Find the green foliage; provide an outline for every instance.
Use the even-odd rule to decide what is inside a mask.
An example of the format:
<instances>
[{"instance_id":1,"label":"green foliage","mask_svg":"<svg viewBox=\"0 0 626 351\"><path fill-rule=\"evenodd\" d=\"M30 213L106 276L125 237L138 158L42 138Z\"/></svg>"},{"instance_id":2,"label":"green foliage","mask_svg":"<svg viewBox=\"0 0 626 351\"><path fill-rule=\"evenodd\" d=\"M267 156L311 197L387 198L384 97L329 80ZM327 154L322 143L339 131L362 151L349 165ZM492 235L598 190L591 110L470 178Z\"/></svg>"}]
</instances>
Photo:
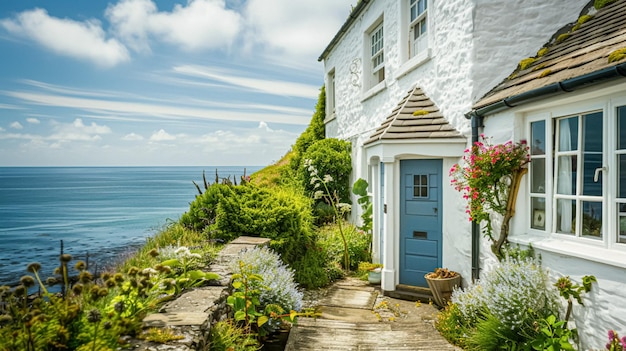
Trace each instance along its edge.
<instances>
[{"instance_id":1,"label":"green foliage","mask_svg":"<svg viewBox=\"0 0 626 351\"><path fill-rule=\"evenodd\" d=\"M565 299L570 301L573 297L580 305L584 305L582 301L581 293L590 291L592 286L592 282L597 282L595 276L584 276L582 279L583 284L582 285L572 282L569 276L565 276L558 279L558 281L554 284L557 288L560 295Z\"/></svg>"},{"instance_id":2,"label":"green foliage","mask_svg":"<svg viewBox=\"0 0 626 351\"><path fill-rule=\"evenodd\" d=\"M361 207L363 212L361 216L362 222L362 226L358 228L367 233L370 233L372 229L372 217L373 209L371 201L369 196L367 192L368 183L364 179L360 178L353 184L352 193L358 196L357 202Z\"/></svg>"},{"instance_id":3,"label":"green foliage","mask_svg":"<svg viewBox=\"0 0 626 351\"><path fill-rule=\"evenodd\" d=\"M267 188L250 184L231 186L212 184L202 196L198 196L195 201L191 204L190 209L181 219L181 223L187 226L210 233L211 237L228 241L243 235L268 238L272 240L270 246L281 255L283 260L288 263L293 263L304 254L305 246L311 242L311 228L312 224L311 205L311 200L296 188L290 187Z\"/></svg>"},{"instance_id":4,"label":"green foliage","mask_svg":"<svg viewBox=\"0 0 626 351\"><path fill-rule=\"evenodd\" d=\"M292 175L293 171L290 165L292 159L296 152L294 151L290 151L282 157L279 161L274 164L267 166L260 170L252 174L250 182L259 186L271 188L289 183L293 177Z\"/></svg>"},{"instance_id":5,"label":"green foliage","mask_svg":"<svg viewBox=\"0 0 626 351\"><path fill-rule=\"evenodd\" d=\"M225 321L221 321L212 326L210 330L210 351L253 351L260 350L261 346L257 340L251 335L245 332L244 328L239 326L231 321L227 320Z\"/></svg>"},{"instance_id":6,"label":"green foliage","mask_svg":"<svg viewBox=\"0 0 626 351\"><path fill-rule=\"evenodd\" d=\"M357 270L359 262L366 261L371 261L371 254L370 250L371 240L371 236L367 234L350 224L344 222L343 226L343 230L348 249L350 266L342 268L350 270ZM337 224L323 226L319 231L319 239L318 243L327 256L327 260L342 265L343 263L344 249L343 240Z\"/></svg>"},{"instance_id":7,"label":"green foliage","mask_svg":"<svg viewBox=\"0 0 626 351\"><path fill-rule=\"evenodd\" d=\"M328 259L328 254L319 243L315 242L308 246L306 251L303 257L292 265L295 271L295 278L301 287L308 289L314 289L326 286L332 282L343 277L344 274L339 263Z\"/></svg>"},{"instance_id":8,"label":"green foliage","mask_svg":"<svg viewBox=\"0 0 626 351\"><path fill-rule=\"evenodd\" d=\"M448 304L437 316L435 323L435 327L447 341L462 348L465 348L466 338L468 331L468 326L464 317L460 312L457 304Z\"/></svg>"},{"instance_id":9,"label":"green foliage","mask_svg":"<svg viewBox=\"0 0 626 351\"><path fill-rule=\"evenodd\" d=\"M154 272L160 272L159 280L157 285L163 285L163 292L176 295L180 294L183 290L204 285L210 281L219 279L218 275L214 273L206 273L199 269L202 257L199 253L193 253L185 246L175 248L167 247L160 251L173 251L173 257L162 254L164 260L156 266L157 270ZM160 283L167 282L164 284Z\"/></svg>"},{"instance_id":10,"label":"green foliage","mask_svg":"<svg viewBox=\"0 0 626 351\"><path fill-rule=\"evenodd\" d=\"M318 190L315 186L315 182L312 182L311 172L309 168L312 164L317 171L318 175L323 178L327 175L332 178L332 182L328 182L328 193L337 195L340 203L350 203L350 177L352 170L350 142L337 139L323 139L312 144L303 155L300 167L298 169L298 176L307 192L312 195ZM306 165L306 160L310 160L310 165Z\"/></svg>"},{"instance_id":11,"label":"green foliage","mask_svg":"<svg viewBox=\"0 0 626 351\"><path fill-rule=\"evenodd\" d=\"M188 211L181 216L180 223L184 226L191 229L202 231L214 224L217 216L218 206L222 200L233 196L233 187L228 185L220 184L213 184L206 189L202 195L198 195L195 200L191 203Z\"/></svg>"},{"instance_id":12,"label":"green foliage","mask_svg":"<svg viewBox=\"0 0 626 351\"><path fill-rule=\"evenodd\" d=\"M447 308L438 327L442 333L446 332L452 343L461 345L465 342L468 350L531 350L529 342L539 339L543 340L541 336L537 336L539 324L558 311L556 292L547 285L547 275L534 258L533 249L524 250L518 249L509 249L506 259L498 266L484 275L481 281L470 284L465 290L454 290L451 300L454 307Z\"/></svg>"},{"instance_id":13,"label":"green foliage","mask_svg":"<svg viewBox=\"0 0 626 351\"><path fill-rule=\"evenodd\" d=\"M291 168L294 170L298 169L300 165L304 155L310 146L316 142L325 138L325 124L324 126L326 104L325 106L326 97L325 88L326 87L322 86L318 99L315 110L310 123L306 130L299 136L293 148L294 153L290 162Z\"/></svg>"},{"instance_id":14,"label":"green foliage","mask_svg":"<svg viewBox=\"0 0 626 351\"><path fill-rule=\"evenodd\" d=\"M575 350L573 346L570 342L573 336L572 330L566 328L566 322L558 319L555 315L551 315L543 319L539 320L538 326L539 330L536 334L535 338L527 343L532 347L532 350L552 350L557 351L561 350L568 351L573 351Z\"/></svg>"}]
</instances>

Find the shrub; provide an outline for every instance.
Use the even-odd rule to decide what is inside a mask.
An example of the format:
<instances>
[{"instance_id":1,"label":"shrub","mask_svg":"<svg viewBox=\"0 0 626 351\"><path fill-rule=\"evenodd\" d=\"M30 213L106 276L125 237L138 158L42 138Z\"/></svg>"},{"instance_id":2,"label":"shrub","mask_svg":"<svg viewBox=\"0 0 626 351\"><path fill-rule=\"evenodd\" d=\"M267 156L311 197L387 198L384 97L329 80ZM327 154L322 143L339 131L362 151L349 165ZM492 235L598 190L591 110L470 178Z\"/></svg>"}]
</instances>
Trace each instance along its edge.
<instances>
[{"instance_id":1,"label":"shrub","mask_svg":"<svg viewBox=\"0 0 626 351\"><path fill-rule=\"evenodd\" d=\"M311 206L311 200L296 188L288 187L266 188L250 184L235 186L218 185L214 184L201 196L197 197L190 207L190 211L181 217L181 223L197 228L210 233L212 237L228 241L243 235L270 238L272 248L282 255L284 262L290 263L294 262L304 254L305 248L311 241L311 227L312 223Z\"/></svg>"},{"instance_id":2,"label":"shrub","mask_svg":"<svg viewBox=\"0 0 626 351\"><path fill-rule=\"evenodd\" d=\"M350 176L352 171L350 142L336 139L323 139L312 144L303 155L298 170L298 176L307 192L312 196L317 189L311 179L309 165L305 165L305 161L310 160L310 165L317 169L318 173L321 177L329 176L334 180L327 183L331 195L336 193L341 203L350 203Z\"/></svg>"},{"instance_id":3,"label":"shrub","mask_svg":"<svg viewBox=\"0 0 626 351\"><path fill-rule=\"evenodd\" d=\"M307 249L303 257L295 262L292 266L295 271L295 279L304 289L314 289L326 286L332 282L343 277L344 274L338 262L333 261L328 259L328 255L318 242L313 242Z\"/></svg>"},{"instance_id":4,"label":"shrub","mask_svg":"<svg viewBox=\"0 0 626 351\"><path fill-rule=\"evenodd\" d=\"M288 311L294 310L299 311L302 307L302 293L297 289L297 285L294 280L294 272L283 263L278 255L270 249L266 247L256 247L241 253L238 259L231 262L231 271L236 272L240 270L240 263L243 263L249 274L257 274L263 278L263 281L252 281L252 289L260 289L260 300L262 308L270 304L275 304L280 306L283 310Z\"/></svg>"},{"instance_id":5,"label":"shrub","mask_svg":"<svg viewBox=\"0 0 626 351\"><path fill-rule=\"evenodd\" d=\"M189 211L188 211L181 216L180 223L185 227L201 231L215 223L217 215L218 206L221 200L228 198L233 196L232 186L221 184L214 184L207 187L203 194L196 196L195 200L190 205Z\"/></svg>"},{"instance_id":6,"label":"shrub","mask_svg":"<svg viewBox=\"0 0 626 351\"><path fill-rule=\"evenodd\" d=\"M470 285L466 290L454 290L451 300L459 314L465 322L469 336L467 342L471 349L482 350L500 350L499 345L507 345L513 348L524 344L536 337L537 331L535 325L557 311L556 302L557 297L554 290L550 290L547 284L547 277L538 262L534 259L518 252L519 259L508 257L493 270L485 274L481 281Z\"/></svg>"},{"instance_id":7,"label":"shrub","mask_svg":"<svg viewBox=\"0 0 626 351\"><path fill-rule=\"evenodd\" d=\"M352 270L356 270L360 261L371 261L371 253L370 249L372 236L358 229L353 224L344 223L343 228L344 234L347 241L350 267L343 267ZM340 266L344 260L344 250L343 241L337 224L328 225L320 229L319 244L327 256L328 262L335 262Z\"/></svg>"}]
</instances>

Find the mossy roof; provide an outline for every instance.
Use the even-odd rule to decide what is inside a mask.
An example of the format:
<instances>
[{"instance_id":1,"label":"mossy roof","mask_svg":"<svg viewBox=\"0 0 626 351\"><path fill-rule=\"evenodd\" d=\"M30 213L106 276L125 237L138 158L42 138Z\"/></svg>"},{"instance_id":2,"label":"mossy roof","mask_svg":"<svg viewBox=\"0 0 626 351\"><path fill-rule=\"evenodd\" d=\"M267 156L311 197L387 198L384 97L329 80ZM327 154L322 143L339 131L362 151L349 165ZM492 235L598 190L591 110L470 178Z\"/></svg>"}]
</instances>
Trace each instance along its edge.
<instances>
[{"instance_id":1,"label":"mossy roof","mask_svg":"<svg viewBox=\"0 0 626 351\"><path fill-rule=\"evenodd\" d=\"M626 0L619 0L597 11L592 18L579 25L576 30L571 30L576 21L557 32L546 46L549 50L521 71L519 65L511 75L491 90L472 107L475 109L482 108L508 98L566 80L579 77L626 62L626 59L610 63L608 58L611 53L626 46ZM565 32L570 34L564 37Z\"/></svg>"},{"instance_id":2,"label":"mossy roof","mask_svg":"<svg viewBox=\"0 0 626 351\"><path fill-rule=\"evenodd\" d=\"M401 140L418 139L441 138L457 138L464 139L461 133L456 130L443 116L436 105L427 97L419 87L415 87L408 92L378 128L364 144L367 145L382 140ZM418 111L417 115L413 114Z\"/></svg>"}]
</instances>

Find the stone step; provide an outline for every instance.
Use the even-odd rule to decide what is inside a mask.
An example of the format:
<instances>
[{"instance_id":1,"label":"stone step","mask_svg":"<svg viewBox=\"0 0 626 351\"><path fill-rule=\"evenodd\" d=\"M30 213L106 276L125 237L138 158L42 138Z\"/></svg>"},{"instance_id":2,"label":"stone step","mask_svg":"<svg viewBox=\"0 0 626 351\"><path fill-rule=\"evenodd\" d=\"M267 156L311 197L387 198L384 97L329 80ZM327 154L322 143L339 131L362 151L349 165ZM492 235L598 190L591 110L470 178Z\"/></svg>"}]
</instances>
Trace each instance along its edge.
<instances>
[{"instance_id":1,"label":"stone step","mask_svg":"<svg viewBox=\"0 0 626 351\"><path fill-rule=\"evenodd\" d=\"M405 285L398 285L394 291L383 291L383 295L398 299L410 301L419 301L423 303L429 303L432 301L434 304L434 300L432 292L427 288L416 287Z\"/></svg>"}]
</instances>

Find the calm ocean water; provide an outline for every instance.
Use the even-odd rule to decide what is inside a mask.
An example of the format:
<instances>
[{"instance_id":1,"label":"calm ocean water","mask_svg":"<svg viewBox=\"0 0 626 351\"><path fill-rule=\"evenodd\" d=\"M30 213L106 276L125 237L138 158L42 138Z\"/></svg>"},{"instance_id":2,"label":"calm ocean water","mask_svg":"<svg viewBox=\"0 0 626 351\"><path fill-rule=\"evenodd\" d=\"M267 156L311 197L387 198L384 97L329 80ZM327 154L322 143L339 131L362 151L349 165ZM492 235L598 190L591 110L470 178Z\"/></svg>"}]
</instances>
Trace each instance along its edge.
<instances>
[{"instance_id":1,"label":"calm ocean water","mask_svg":"<svg viewBox=\"0 0 626 351\"><path fill-rule=\"evenodd\" d=\"M202 186L202 171L205 170L209 182L214 183L216 168L221 178L229 176L238 180L244 171L244 167L18 167L0 167L0 285L16 283L26 272L26 265L31 262L40 262L46 278L58 264L60 240L64 241L64 251L83 260L88 252L90 261L102 267L138 247L169 221L175 221L183 214L198 193L192 181ZM261 167L245 167L248 175Z\"/></svg>"}]
</instances>

